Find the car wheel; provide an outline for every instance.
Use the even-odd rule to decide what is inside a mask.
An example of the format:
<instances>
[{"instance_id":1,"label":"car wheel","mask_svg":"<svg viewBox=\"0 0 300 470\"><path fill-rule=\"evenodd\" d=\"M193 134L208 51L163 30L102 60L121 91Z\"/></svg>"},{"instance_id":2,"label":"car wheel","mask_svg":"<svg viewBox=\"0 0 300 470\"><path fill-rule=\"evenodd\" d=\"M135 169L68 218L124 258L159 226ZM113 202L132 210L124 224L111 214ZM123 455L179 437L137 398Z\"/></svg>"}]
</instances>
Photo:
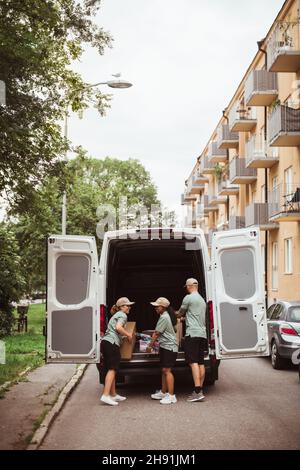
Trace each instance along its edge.
<instances>
[{"instance_id":1,"label":"car wheel","mask_svg":"<svg viewBox=\"0 0 300 470\"><path fill-rule=\"evenodd\" d=\"M277 341L273 341L271 347L271 363L273 368L277 370L280 370L284 368L284 359L279 355L278 348L276 342Z\"/></svg>"}]
</instances>

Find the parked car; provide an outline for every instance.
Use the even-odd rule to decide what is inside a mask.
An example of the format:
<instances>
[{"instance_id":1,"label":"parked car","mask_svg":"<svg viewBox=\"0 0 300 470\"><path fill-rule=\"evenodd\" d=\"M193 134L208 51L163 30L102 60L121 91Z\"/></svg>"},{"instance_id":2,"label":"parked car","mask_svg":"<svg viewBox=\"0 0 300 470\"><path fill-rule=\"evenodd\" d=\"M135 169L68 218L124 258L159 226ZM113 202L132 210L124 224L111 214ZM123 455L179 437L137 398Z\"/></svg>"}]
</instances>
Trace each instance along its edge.
<instances>
[{"instance_id":1,"label":"parked car","mask_svg":"<svg viewBox=\"0 0 300 470\"><path fill-rule=\"evenodd\" d=\"M279 301L273 304L268 308L267 315L268 338L269 340L271 356L271 362L274 369L282 369L286 364L289 359L291 361L293 353L298 349L300 350L300 300L298 301Z\"/></svg>"}]
</instances>

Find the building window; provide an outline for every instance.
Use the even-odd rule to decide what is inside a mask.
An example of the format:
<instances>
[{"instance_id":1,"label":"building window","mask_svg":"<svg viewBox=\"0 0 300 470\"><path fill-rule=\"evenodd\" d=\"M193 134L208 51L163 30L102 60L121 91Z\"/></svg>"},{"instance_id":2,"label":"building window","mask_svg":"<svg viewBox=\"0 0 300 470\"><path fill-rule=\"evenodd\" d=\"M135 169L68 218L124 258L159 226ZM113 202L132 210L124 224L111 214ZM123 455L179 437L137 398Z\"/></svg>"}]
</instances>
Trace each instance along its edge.
<instances>
[{"instance_id":1,"label":"building window","mask_svg":"<svg viewBox=\"0 0 300 470\"><path fill-rule=\"evenodd\" d=\"M274 242L272 245L272 288L273 290L277 290L278 288L278 242Z\"/></svg>"},{"instance_id":2,"label":"building window","mask_svg":"<svg viewBox=\"0 0 300 470\"><path fill-rule=\"evenodd\" d=\"M292 184L293 184L292 179L292 167L288 167L284 172L285 193L285 195L292 195L293 191Z\"/></svg>"},{"instance_id":3,"label":"building window","mask_svg":"<svg viewBox=\"0 0 300 470\"><path fill-rule=\"evenodd\" d=\"M285 265L285 274L291 274L293 269L292 266L292 239L290 238L284 240L284 247Z\"/></svg>"}]
</instances>

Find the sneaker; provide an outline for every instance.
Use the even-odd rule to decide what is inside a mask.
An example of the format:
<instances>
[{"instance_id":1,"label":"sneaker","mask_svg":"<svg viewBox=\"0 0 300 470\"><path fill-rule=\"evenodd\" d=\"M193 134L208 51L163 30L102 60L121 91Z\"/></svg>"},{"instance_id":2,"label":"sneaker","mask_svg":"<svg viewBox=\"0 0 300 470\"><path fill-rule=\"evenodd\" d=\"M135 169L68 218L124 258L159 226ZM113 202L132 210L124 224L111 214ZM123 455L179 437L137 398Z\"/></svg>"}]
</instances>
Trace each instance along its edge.
<instances>
[{"instance_id":1,"label":"sneaker","mask_svg":"<svg viewBox=\"0 0 300 470\"><path fill-rule=\"evenodd\" d=\"M110 396L110 399L111 397L114 401L119 402L125 401L127 398L128 397L121 396L117 394L114 396Z\"/></svg>"},{"instance_id":2,"label":"sneaker","mask_svg":"<svg viewBox=\"0 0 300 470\"><path fill-rule=\"evenodd\" d=\"M118 402L114 400L109 396L102 395L100 399L100 401L101 401L106 404L113 406L118 405Z\"/></svg>"},{"instance_id":3,"label":"sneaker","mask_svg":"<svg viewBox=\"0 0 300 470\"><path fill-rule=\"evenodd\" d=\"M157 391L153 394L151 396L152 399L156 400L160 400L164 398L166 394L164 393L160 390L158 391Z\"/></svg>"},{"instance_id":4,"label":"sneaker","mask_svg":"<svg viewBox=\"0 0 300 470\"><path fill-rule=\"evenodd\" d=\"M164 405L164 404L168 405L166 404L172 404L177 402L176 396L175 395L171 395L169 393L165 394L165 396L161 401L160 399L160 403Z\"/></svg>"},{"instance_id":5,"label":"sneaker","mask_svg":"<svg viewBox=\"0 0 300 470\"><path fill-rule=\"evenodd\" d=\"M188 397L187 401L190 402L195 402L204 400L205 396L204 396L202 391L198 393L197 394L194 390L193 393Z\"/></svg>"}]
</instances>

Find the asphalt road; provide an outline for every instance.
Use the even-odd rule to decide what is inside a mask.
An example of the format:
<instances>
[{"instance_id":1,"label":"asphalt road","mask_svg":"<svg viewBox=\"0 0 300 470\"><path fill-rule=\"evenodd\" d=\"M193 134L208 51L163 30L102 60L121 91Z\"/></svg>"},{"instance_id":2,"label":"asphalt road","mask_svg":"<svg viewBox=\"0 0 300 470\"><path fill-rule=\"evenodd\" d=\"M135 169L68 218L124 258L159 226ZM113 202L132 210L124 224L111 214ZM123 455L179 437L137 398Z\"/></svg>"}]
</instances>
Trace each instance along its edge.
<instances>
[{"instance_id":1,"label":"asphalt road","mask_svg":"<svg viewBox=\"0 0 300 470\"><path fill-rule=\"evenodd\" d=\"M115 450L119 449L166 450L225 449L300 449L300 385L297 371L291 368L283 371L274 371L267 358L247 359L223 361L220 367L220 377L216 385L205 390L206 402L194 403L185 402L190 388L185 382L176 384L177 404L164 406L152 400L149 395L154 388L150 378L132 381L121 388L119 392L127 395L128 399L117 407L110 407L99 402L102 387L98 383L98 378L95 366L91 365L77 388L54 423L41 448L42 449L72 449Z\"/></svg>"}]
</instances>

